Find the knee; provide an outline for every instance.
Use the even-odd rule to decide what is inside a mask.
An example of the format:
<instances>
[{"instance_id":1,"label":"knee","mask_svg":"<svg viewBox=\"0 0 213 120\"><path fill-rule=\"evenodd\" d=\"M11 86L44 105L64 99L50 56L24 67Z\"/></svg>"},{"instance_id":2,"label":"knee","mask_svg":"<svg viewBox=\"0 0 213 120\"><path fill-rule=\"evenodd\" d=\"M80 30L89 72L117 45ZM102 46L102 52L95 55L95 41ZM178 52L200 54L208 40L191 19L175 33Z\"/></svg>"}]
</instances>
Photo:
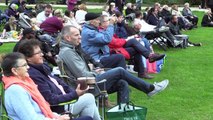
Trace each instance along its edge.
<instances>
[{"instance_id":1,"label":"knee","mask_svg":"<svg viewBox=\"0 0 213 120\"><path fill-rule=\"evenodd\" d=\"M128 89L128 82L124 80L119 80L118 83L118 85L122 88Z\"/></svg>"},{"instance_id":2,"label":"knee","mask_svg":"<svg viewBox=\"0 0 213 120\"><path fill-rule=\"evenodd\" d=\"M121 54L117 54L117 59L120 60L124 60L125 62L125 57Z\"/></svg>"},{"instance_id":3,"label":"knee","mask_svg":"<svg viewBox=\"0 0 213 120\"><path fill-rule=\"evenodd\" d=\"M114 70L121 72L125 71L125 69L121 67L117 67L113 69L116 69Z\"/></svg>"},{"instance_id":4,"label":"knee","mask_svg":"<svg viewBox=\"0 0 213 120\"><path fill-rule=\"evenodd\" d=\"M86 93L81 96L83 100L86 100L84 101L88 103L87 104L95 103L95 98L93 94L89 93Z\"/></svg>"}]
</instances>

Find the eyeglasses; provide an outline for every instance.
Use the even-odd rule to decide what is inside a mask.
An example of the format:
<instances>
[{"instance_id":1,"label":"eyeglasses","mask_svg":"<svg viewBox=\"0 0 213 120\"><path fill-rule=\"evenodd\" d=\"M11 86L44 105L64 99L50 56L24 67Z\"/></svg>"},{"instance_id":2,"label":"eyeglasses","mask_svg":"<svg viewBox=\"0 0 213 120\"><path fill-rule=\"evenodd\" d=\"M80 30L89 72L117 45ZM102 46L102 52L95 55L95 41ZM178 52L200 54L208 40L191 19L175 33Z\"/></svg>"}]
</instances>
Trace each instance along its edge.
<instances>
[{"instance_id":1,"label":"eyeglasses","mask_svg":"<svg viewBox=\"0 0 213 120\"><path fill-rule=\"evenodd\" d=\"M19 66L19 65L14 66L17 68L20 67L27 67L28 65L26 62L25 64Z\"/></svg>"},{"instance_id":2,"label":"eyeglasses","mask_svg":"<svg viewBox=\"0 0 213 120\"><path fill-rule=\"evenodd\" d=\"M110 21L109 18L108 20L104 20L103 22L107 22Z\"/></svg>"},{"instance_id":3,"label":"eyeglasses","mask_svg":"<svg viewBox=\"0 0 213 120\"><path fill-rule=\"evenodd\" d=\"M39 51L35 53L32 55L42 54L42 51Z\"/></svg>"}]
</instances>

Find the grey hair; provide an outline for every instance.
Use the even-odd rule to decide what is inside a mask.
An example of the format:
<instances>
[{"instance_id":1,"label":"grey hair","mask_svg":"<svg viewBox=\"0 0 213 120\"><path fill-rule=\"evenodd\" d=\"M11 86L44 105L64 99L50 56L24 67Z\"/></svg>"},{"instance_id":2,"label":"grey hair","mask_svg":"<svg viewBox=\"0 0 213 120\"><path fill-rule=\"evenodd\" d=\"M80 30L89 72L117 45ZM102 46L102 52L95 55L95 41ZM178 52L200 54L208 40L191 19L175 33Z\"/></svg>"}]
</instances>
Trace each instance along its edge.
<instances>
[{"instance_id":1,"label":"grey hair","mask_svg":"<svg viewBox=\"0 0 213 120\"><path fill-rule=\"evenodd\" d=\"M90 24L90 21L85 21L86 24Z\"/></svg>"},{"instance_id":2,"label":"grey hair","mask_svg":"<svg viewBox=\"0 0 213 120\"><path fill-rule=\"evenodd\" d=\"M101 15L100 19L99 17L100 23L103 23L104 22L104 18L109 16L106 15Z\"/></svg>"},{"instance_id":3,"label":"grey hair","mask_svg":"<svg viewBox=\"0 0 213 120\"><path fill-rule=\"evenodd\" d=\"M61 35L60 33L62 39L64 39L64 35L65 36L69 34L73 34L70 32L70 28L74 28L78 29L78 28L72 25L66 25L66 27L65 25L61 31Z\"/></svg>"}]
</instances>

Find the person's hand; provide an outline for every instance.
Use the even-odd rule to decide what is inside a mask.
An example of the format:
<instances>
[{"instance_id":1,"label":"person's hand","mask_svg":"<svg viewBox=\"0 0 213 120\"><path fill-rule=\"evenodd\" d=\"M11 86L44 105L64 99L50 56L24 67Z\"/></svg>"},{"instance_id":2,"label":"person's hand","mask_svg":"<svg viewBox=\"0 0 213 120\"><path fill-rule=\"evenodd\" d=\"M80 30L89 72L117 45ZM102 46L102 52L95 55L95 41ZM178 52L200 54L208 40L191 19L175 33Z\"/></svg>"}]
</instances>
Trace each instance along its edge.
<instances>
[{"instance_id":1,"label":"person's hand","mask_svg":"<svg viewBox=\"0 0 213 120\"><path fill-rule=\"evenodd\" d=\"M58 116L57 120L70 120L70 118L68 114L66 114Z\"/></svg>"},{"instance_id":2,"label":"person's hand","mask_svg":"<svg viewBox=\"0 0 213 120\"><path fill-rule=\"evenodd\" d=\"M139 36L140 35L136 34L135 33L134 38L139 38Z\"/></svg>"},{"instance_id":3,"label":"person's hand","mask_svg":"<svg viewBox=\"0 0 213 120\"><path fill-rule=\"evenodd\" d=\"M117 17L114 15L112 15L110 19L110 24L115 24L117 21Z\"/></svg>"},{"instance_id":4,"label":"person's hand","mask_svg":"<svg viewBox=\"0 0 213 120\"><path fill-rule=\"evenodd\" d=\"M85 92L89 90L89 85L85 90L81 90L80 88L80 84L78 84L76 90L77 95L80 96L84 94Z\"/></svg>"},{"instance_id":5,"label":"person's hand","mask_svg":"<svg viewBox=\"0 0 213 120\"><path fill-rule=\"evenodd\" d=\"M104 70L103 68L102 68L95 69L95 72L99 74L101 74L105 71Z\"/></svg>"}]
</instances>

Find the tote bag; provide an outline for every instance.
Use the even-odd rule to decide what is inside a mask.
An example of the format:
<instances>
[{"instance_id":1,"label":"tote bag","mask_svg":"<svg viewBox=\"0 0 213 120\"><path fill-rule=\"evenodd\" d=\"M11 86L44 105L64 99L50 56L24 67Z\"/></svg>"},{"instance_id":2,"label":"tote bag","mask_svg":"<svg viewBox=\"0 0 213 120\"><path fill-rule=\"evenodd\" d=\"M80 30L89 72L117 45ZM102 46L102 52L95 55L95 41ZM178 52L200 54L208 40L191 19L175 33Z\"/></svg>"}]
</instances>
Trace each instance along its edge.
<instances>
[{"instance_id":1,"label":"tote bag","mask_svg":"<svg viewBox=\"0 0 213 120\"><path fill-rule=\"evenodd\" d=\"M148 108L140 106L136 106L133 104L120 104L122 105L117 105L107 111L106 115L108 120L144 120L146 119L147 109Z\"/></svg>"}]
</instances>

